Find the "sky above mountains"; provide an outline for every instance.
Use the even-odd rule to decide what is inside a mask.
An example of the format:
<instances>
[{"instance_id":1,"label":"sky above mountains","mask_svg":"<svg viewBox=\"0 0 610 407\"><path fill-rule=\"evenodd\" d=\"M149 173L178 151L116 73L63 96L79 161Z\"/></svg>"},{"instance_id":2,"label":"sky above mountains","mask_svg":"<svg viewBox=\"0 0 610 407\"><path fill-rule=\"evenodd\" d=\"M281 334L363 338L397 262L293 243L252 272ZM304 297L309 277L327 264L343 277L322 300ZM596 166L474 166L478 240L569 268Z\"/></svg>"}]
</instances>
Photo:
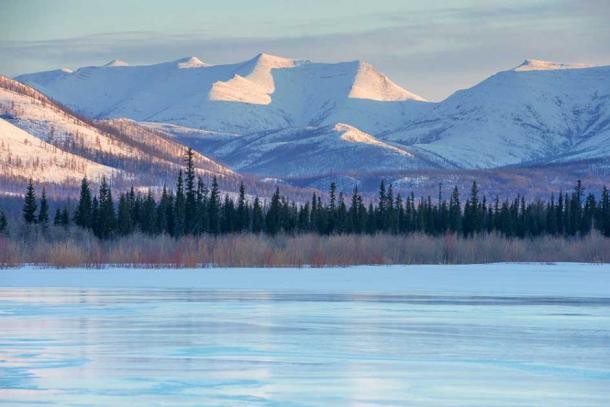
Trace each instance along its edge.
<instances>
[{"instance_id":1,"label":"sky above mountains","mask_svg":"<svg viewBox=\"0 0 610 407\"><path fill-rule=\"evenodd\" d=\"M526 57L568 62L580 62L599 65L610 64L610 2L602 0L455 0L450 2L430 0L380 0L375 2L353 0L311 1L269 0L259 1L235 0L213 1L177 0L173 1L93 0L88 1L0 0L0 73L12 76L22 73L64 67L100 65L116 58L135 64L145 64L194 55L208 63L224 63L246 59L262 51L295 58L321 61L366 60L404 87L429 99L440 100L458 89L470 86L492 73L518 65Z\"/></svg>"}]
</instances>

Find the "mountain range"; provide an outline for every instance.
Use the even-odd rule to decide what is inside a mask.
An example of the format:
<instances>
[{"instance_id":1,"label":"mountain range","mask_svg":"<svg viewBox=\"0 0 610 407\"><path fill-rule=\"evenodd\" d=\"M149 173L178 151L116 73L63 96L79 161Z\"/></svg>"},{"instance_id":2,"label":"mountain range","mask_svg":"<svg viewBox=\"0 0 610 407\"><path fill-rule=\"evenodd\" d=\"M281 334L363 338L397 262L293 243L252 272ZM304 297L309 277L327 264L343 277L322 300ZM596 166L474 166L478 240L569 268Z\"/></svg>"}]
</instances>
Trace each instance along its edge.
<instances>
[{"instance_id":1,"label":"mountain range","mask_svg":"<svg viewBox=\"0 0 610 407\"><path fill-rule=\"evenodd\" d=\"M405 175L438 171L445 178L465 172L536 167L548 167L559 176L571 176L561 169L591 169L602 178L608 175L610 152L610 68L560 64L537 60L527 60L515 68L499 72L468 89L458 91L441 102L431 102L403 88L365 62L318 63L262 54L243 62L223 65L210 65L193 56L159 64L131 66L119 59L102 66L55 70L18 76L15 80L37 90L35 97L0 87L1 135L10 125L52 145L77 138L90 154L65 150L93 163L79 162L73 166L77 172L131 171L118 165L109 165L111 160L92 160L92 151L119 157L150 156L137 150L160 139L166 144L157 148L157 153L183 145L191 146L201 153L202 170L223 174L251 174L260 178L302 185L306 178L315 187L320 180L339 178L356 181L382 174L393 180L403 179ZM45 116L42 124L27 97L37 102L47 97L46 105L79 119ZM128 136L116 129L117 124L139 129ZM52 124L80 120L78 129ZM109 141L91 131L116 134ZM20 138L12 126L9 137ZM176 165L178 156L165 160ZM10 109L11 104L29 108ZM108 125L117 130L109 133Z\"/></svg>"}]
</instances>

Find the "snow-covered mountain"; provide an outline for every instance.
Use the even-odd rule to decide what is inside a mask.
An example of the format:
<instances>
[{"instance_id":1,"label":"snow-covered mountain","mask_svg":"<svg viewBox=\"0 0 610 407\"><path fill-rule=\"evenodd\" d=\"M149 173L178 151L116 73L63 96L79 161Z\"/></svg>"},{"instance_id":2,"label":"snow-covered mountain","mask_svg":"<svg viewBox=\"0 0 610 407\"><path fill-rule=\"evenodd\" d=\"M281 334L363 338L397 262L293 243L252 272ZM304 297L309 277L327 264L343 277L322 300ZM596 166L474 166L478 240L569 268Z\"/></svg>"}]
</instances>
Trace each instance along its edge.
<instances>
[{"instance_id":1,"label":"snow-covered mountain","mask_svg":"<svg viewBox=\"0 0 610 407\"><path fill-rule=\"evenodd\" d=\"M205 130L240 133L297 127L327 125L345 121L366 131L375 131L392 128L392 123L401 123L410 107L424 99L402 88L368 64L360 61L327 64L296 60L264 54L260 54L248 61L226 65L208 65L193 57L147 66L130 66L115 62L99 67L86 67L72 71L68 69L19 76L17 80L31 85L75 111L90 118L130 118L137 121L164 122Z\"/></svg>"},{"instance_id":2,"label":"snow-covered mountain","mask_svg":"<svg viewBox=\"0 0 610 407\"><path fill-rule=\"evenodd\" d=\"M345 123L339 123L333 126L290 128L253 133L237 137L224 135L197 137L197 133L180 137L182 141L221 159L224 163L240 172L258 174L278 178L327 175L334 174L402 170L427 167L432 164L422 160L406 148L381 141L373 136ZM358 169L353 166L358 163Z\"/></svg>"},{"instance_id":3,"label":"snow-covered mountain","mask_svg":"<svg viewBox=\"0 0 610 407\"><path fill-rule=\"evenodd\" d=\"M454 170L536 165L610 158L610 67L590 67L583 65L569 65L537 60L527 60L516 68L498 73L469 89L459 91L440 103L429 102L404 89L365 62L320 63L260 54L245 62L223 65L209 65L194 57L149 66L130 66L122 61L113 61L105 66L58 70L19 76L18 80L31 85L86 117L97 119L126 118L140 122L153 131L168 134L239 171L279 178L326 176L330 174L369 174L391 171L445 169Z\"/></svg>"},{"instance_id":4,"label":"snow-covered mountain","mask_svg":"<svg viewBox=\"0 0 610 407\"><path fill-rule=\"evenodd\" d=\"M595 158L610 157L610 67L585 67L581 65L563 65L543 61L529 60L514 69L498 73L471 88L457 92L403 127L383 134L384 140L407 146L420 153L439 157L460 168L482 168Z\"/></svg>"},{"instance_id":5,"label":"snow-covered mountain","mask_svg":"<svg viewBox=\"0 0 610 407\"><path fill-rule=\"evenodd\" d=\"M114 169L84 158L72 153L63 150L34 136L5 120L0 118L0 178L15 179L24 179L31 178L37 181L42 181L58 183L67 182L78 182L85 174L94 179L103 175L112 176Z\"/></svg>"},{"instance_id":6,"label":"snow-covered mountain","mask_svg":"<svg viewBox=\"0 0 610 407\"><path fill-rule=\"evenodd\" d=\"M92 121L79 117L33 88L0 75L0 179L11 180L32 178L36 181L58 183L77 183L84 175L94 180L103 175L142 185L157 183L168 174L174 174L182 164L185 147L165 135L126 119ZM230 176L234 174L231 170L198 153L195 158L197 169L203 174Z\"/></svg>"}]
</instances>

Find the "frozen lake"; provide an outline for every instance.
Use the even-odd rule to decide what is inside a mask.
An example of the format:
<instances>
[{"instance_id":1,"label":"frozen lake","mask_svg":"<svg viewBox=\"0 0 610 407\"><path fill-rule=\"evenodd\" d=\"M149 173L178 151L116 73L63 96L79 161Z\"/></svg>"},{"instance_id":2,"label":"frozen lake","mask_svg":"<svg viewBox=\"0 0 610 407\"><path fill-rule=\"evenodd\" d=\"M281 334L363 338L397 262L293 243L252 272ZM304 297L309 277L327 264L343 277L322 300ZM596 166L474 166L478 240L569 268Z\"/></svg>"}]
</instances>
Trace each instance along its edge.
<instances>
[{"instance_id":1,"label":"frozen lake","mask_svg":"<svg viewBox=\"0 0 610 407\"><path fill-rule=\"evenodd\" d=\"M98 270L43 270L31 268L0 270L0 405L213 405L228 406L251 405L294 406L324 405L505 406L535 405L554 406L610 406L610 266L570 264L499 264L468 266L408 266L311 269Z\"/></svg>"}]
</instances>

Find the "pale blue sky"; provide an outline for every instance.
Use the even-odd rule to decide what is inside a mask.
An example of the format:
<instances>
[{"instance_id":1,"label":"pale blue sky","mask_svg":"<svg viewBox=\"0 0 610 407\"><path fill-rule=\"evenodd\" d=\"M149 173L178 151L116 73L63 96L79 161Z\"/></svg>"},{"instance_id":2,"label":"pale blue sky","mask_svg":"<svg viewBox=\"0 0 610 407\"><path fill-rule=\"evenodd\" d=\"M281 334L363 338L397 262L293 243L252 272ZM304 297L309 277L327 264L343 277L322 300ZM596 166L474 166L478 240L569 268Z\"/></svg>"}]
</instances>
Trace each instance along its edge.
<instances>
[{"instance_id":1,"label":"pale blue sky","mask_svg":"<svg viewBox=\"0 0 610 407\"><path fill-rule=\"evenodd\" d=\"M239 0L203 1L189 0L157 1L111 0L0 0L0 73L10 75L48 69L102 64L114 58L123 59L132 64L151 63L193 55L209 63L235 62L252 56L261 51L302 59L329 61L362 59L371 63L407 89L433 100L442 99L457 89L470 86L496 71L511 68L526 58L550 59L560 62L582 62L594 64L610 64L610 1L604 0L379 0L373 1L343 0L265 0L253 1Z\"/></svg>"}]
</instances>

